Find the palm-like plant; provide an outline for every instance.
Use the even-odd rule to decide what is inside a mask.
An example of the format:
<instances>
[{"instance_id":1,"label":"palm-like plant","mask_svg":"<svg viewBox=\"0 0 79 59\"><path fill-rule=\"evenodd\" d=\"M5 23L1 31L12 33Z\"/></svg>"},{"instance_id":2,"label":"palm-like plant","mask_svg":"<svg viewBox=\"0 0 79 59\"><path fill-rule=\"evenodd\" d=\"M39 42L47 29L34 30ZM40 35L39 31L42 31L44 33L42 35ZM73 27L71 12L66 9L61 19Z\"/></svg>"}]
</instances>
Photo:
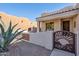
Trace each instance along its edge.
<instances>
[{"instance_id":1,"label":"palm-like plant","mask_svg":"<svg viewBox=\"0 0 79 59\"><path fill-rule=\"evenodd\" d=\"M2 37L0 40L0 52L4 52L8 51L8 47L15 37L16 37L21 34L24 30L22 31L18 31L21 29L19 28L14 32L13 33L14 28L19 24L14 24L16 25L12 26L11 20L8 28L5 32L4 25L2 24L0 24L1 33L1 37Z\"/></svg>"}]
</instances>

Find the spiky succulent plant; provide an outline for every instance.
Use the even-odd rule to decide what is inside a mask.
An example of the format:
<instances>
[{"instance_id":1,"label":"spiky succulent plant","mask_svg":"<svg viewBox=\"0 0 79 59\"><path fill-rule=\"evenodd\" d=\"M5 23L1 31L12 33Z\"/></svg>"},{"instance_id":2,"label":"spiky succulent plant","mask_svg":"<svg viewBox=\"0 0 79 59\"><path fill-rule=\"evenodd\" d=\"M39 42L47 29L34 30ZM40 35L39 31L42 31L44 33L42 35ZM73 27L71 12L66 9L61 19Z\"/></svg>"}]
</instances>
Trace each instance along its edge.
<instances>
[{"instance_id":1,"label":"spiky succulent plant","mask_svg":"<svg viewBox=\"0 0 79 59\"><path fill-rule=\"evenodd\" d=\"M18 31L21 29L19 28L15 30L17 31L13 32L14 28L19 24L14 24L16 25L12 26L12 22L10 21L8 29L7 28L6 32L3 24L0 24L1 33L0 36L1 34L0 45L0 51L2 52L7 51L7 49L10 44L13 40L15 38L23 32L25 30L21 31Z\"/></svg>"}]
</instances>

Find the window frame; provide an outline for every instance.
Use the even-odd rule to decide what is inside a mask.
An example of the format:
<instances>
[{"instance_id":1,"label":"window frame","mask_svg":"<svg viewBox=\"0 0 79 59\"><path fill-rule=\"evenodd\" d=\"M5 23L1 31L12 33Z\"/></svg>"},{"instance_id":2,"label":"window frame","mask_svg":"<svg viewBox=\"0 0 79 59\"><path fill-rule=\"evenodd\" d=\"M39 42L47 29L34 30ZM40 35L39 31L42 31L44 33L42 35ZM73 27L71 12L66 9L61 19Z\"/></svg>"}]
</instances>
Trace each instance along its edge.
<instances>
[{"instance_id":1,"label":"window frame","mask_svg":"<svg viewBox=\"0 0 79 59\"><path fill-rule=\"evenodd\" d=\"M54 31L54 22L48 22L50 23L46 23L46 31Z\"/></svg>"}]
</instances>

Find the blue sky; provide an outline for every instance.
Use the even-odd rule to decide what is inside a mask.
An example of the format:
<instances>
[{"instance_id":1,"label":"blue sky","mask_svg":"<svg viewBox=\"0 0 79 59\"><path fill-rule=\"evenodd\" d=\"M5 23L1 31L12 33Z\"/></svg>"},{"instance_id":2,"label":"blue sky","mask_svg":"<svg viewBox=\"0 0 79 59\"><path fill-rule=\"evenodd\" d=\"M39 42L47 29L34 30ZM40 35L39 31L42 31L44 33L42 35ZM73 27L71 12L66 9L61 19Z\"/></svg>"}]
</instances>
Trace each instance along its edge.
<instances>
[{"instance_id":1,"label":"blue sky","mask_svg":"<svg viewBox=\"0 0 79 59\"><path fill-rule=\"evenodd\" d=\"M8 14L15 15L16 16L30 18L28 19L35 21L33 20L37 20L35 18L37 17L42 13L46 11L51 12L55 10L60 9L66 6L71 5L72 4L66 3L59 3L61 4L57 3L47 3L49 4L43 3L0 3L0 12L4 12Z\"/></svg>"}]
</instances>

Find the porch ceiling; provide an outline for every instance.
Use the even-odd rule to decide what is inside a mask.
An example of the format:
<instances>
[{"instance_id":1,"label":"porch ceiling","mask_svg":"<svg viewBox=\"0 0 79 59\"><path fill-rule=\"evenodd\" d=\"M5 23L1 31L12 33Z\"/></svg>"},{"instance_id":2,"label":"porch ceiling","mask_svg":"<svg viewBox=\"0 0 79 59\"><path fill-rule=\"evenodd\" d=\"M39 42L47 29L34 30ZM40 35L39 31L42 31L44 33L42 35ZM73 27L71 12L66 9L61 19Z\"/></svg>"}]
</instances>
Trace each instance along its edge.
<instances>
[{"instance_id":1,"label":"porch ceiling","mask_svg":"<svg viewBox=\"0 0 79 59\"><path fill-rule=\"evenodd\" d=\"M72 10L74 11L65 12L53 15L50 15L42 17L38 17L36 21L43 21L56 19L66 18L75 16L75 15L79 14L79 10Z\"/></svg>"}]
</instances>

